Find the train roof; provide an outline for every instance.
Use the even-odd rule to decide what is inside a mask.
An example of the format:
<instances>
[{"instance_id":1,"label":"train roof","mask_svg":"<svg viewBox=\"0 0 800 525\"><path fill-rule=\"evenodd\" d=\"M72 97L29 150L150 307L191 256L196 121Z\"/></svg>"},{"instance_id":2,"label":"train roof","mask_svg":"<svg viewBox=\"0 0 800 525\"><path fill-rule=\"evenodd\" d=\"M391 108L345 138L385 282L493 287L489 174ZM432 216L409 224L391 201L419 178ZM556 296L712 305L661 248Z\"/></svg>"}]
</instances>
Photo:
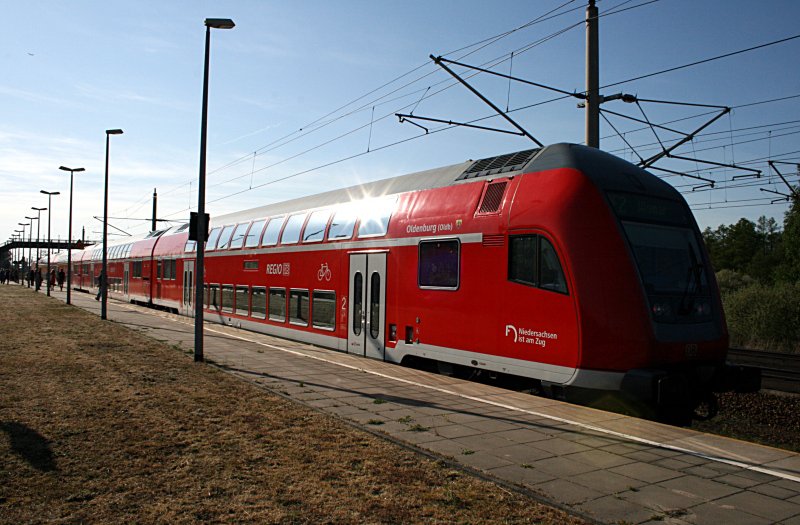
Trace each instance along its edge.
<instances>
[{"instance_id":1,"label":"train roof","mask_svg":"<svg viewBox=\"0 0 800 525\"><path fill-rule=\"evenodd\" d=\"M550 146L520 151L474 161L470 160L457 164L371 182L245 210L211 218L211 226L219 226L260 218L348 203L354 201L422 190L438 188L472 182L479 178L511 177L527 173L556 169L571 168L581 171L602 190L643 192L672 199L680 198L677 191L659 178L628 162L615 156L597 149L575 144L559 143Z\"/></svg>"}]
</instances>

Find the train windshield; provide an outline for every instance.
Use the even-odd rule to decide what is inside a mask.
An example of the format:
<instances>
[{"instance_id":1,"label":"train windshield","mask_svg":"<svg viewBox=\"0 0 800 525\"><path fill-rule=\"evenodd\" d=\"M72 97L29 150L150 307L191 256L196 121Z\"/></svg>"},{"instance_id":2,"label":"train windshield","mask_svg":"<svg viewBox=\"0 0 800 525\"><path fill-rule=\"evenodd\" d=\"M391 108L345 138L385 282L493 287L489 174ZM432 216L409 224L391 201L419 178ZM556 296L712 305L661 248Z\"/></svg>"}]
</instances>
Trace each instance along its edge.
<instances>
[{"instance_id":1,"label":"train windshield","mask_svg":"<svg viewBox=\"0 0 800 525\"><path fill-rule=\"evenodd\" d=\"M711 294L707 272L694 228L688 218L686 209L680 202L628 194L610 194L610 200L620 219L639 272L653 318L656 322L673 323L707 322L711 317Z\"/></svg>"}]
</instances>

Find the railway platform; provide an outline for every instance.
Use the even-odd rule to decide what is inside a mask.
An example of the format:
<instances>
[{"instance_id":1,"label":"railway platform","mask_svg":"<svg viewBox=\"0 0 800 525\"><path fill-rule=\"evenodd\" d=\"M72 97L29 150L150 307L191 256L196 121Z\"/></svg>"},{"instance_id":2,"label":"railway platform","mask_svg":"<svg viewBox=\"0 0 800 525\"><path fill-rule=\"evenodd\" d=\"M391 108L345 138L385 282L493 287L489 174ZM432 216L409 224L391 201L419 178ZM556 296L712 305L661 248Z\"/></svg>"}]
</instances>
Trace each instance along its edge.
<instances>
[{"instance_id":1,"label":"railway platform","mask_svg":"<svg viewBox=\"0 0 800 525\"><path fill-rule=\"evenodd\" d=\"M521 489L547 503L571 510L599 523L746 524L800 524L800 454L542 398L354 356L218 324L205 325L205 358L229 373L426 454L447 458L471 471ZM192 349L194 336L192 319L109 300L108 318L169 344ZM99 314L99 304L88 294L72 293L73 305ZM56 291L53 298L63 300L66 293Z\"/></svg>"}]
</instances>

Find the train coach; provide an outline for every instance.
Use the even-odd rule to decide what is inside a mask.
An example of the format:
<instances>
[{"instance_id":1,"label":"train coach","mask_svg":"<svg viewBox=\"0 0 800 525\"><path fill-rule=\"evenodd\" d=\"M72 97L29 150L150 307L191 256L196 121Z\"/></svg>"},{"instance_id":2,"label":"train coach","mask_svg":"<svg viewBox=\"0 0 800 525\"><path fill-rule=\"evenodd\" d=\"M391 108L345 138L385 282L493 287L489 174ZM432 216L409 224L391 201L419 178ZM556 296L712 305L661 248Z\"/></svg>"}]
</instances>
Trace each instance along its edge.
<instances>
[{"instance_id":1,"label":"train coach","mask_svg":"<svg viewBox=\"0 0 800 525\"><path fill-rule=\"evenodd\" d=\"M713 411L714 391L758 389L757 376L725 364L728 336L718 289L700 233L686 202L673 187L638 167L599 150L571 144L558 144L398 177L213 218L206 247L204 295L206 319L395 363L418 359L433 361L444 371L513 375L530 379L545 395L588 402L609 396L655 410L661 417L685 416L701 408ZM111 247L121 280L117 291L123 299L160 305L188 315L193 313L195 246L184 226L127 242L128 249ZM83 272L73 279L73 286L85 286Z\"/></svg>"}]
</instances>

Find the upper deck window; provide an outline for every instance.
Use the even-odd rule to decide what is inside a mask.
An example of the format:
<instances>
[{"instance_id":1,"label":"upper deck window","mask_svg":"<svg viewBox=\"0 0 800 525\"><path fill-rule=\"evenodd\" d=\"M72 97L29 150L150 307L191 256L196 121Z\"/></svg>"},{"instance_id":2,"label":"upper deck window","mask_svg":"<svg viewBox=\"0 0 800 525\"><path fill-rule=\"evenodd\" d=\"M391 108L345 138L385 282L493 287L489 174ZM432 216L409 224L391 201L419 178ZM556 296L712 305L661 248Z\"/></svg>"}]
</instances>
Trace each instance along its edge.
<instances>
[{"instance_id":1,"label":"upper deck window","mask_svg":"<svg viewBox=\"0 0 800 525\"><path fill-rule=\"evenodd\" d=\"M300 237L300 233L302 226L305 221L306 216L305 212L300 214L291 215L288 220L281 236L281 244L294 244L298 242Z\"/></svg>"},{"instance_id":2,"label":"upper deck window","mask_svg":"<svg viewBox=\"0 0 800 525\"><path fill-rule=\"evenodd\" d=\"M284 216L272 218L267 226L263 237L262 246L273 246L277 244L280 232L284 222Z\"/></svg>"},{"instance_id":3,"label":"upper deck window","mask_svg":"<svg viewBox=\"0 0 800 525\"><path fill-rule=\"evenodd\" d=\"M196 241L191 240L187 240L187 241L184 247L184 252L194 252L196 249Z\"/></svg>"},{"instance_id":4,"label":"upper deck window","mask_svg":"<svg viewBox=\"0 0 800 525\"><path fill-rule=\"evenodd\" d=\"M235 225L230 225L224 227L222 231L218 240L217 247L215 247L219 250L223 250L228 248L228 245L234 230Z\"/></svg>"},{"instance_id":5,"label":"upper deck window","mask_svg":"<svg viewBox=\"0 0 800 525\"><path fill-rule=\"evenodd\" d=\"M397 198L393 196L388 198L372 199L357 203L360 221L358 233L359 238L366 237L381 236L386 234L388 230L388 224L395 207Z\"/></svg>"},{"instance_id":6,"label":"upper deck window","mask_svg":"<svg viewBox=\"0 0 800 525\"><path fill-rule=\"evenodd\" d=\"M230 249L240 248L244 245L245 235L250 224L249 222L245 222L238 225L235 229L232 236L230 244Z\"/></svg>"},{"instance_id":7,"label":"upper deck window","mask_svg":"<svg viewBox=\"0 0 800 525\"><path fill-rule=\"evenodd\" d=\"M253 222L246 236L244 246L247 248L257 247L262 234L266 221L267 220L264 219Z\"/></svg>"},{"instance_id":8,"label":"upper deck window","mask_svg":"<svg viewBox=\"0 0 800 525\"><path fill-rule=\"evenodd\" d=\"M215 249L221 232L221 227L216 227L211 230L207 241L206 248L207 252Z\"/></svg>"},{"instance_id":9,"label":"upper deck window","mask_svg":"<svg viewBox=\"0 0 800 525\"><path fill-rule=\"evenodd\" d=\"M333 240L348 239L352 237L357 217L357 212L353 207L349 206L336 211L336 212L330 225L328 237L329 240Z\"/></svg>"},{"instance_id":10,"label":"upper deck window","mask_svg":"<svg viewBox=\"0 0 800 525\"><path fill-rule=\"evenodd\" d=\"M303 237L303 242L318 242L323 240L328 220L330 217L330 211L326 210L318 210L311 214L304 230Z\"/></svg>"}]
</instances>

